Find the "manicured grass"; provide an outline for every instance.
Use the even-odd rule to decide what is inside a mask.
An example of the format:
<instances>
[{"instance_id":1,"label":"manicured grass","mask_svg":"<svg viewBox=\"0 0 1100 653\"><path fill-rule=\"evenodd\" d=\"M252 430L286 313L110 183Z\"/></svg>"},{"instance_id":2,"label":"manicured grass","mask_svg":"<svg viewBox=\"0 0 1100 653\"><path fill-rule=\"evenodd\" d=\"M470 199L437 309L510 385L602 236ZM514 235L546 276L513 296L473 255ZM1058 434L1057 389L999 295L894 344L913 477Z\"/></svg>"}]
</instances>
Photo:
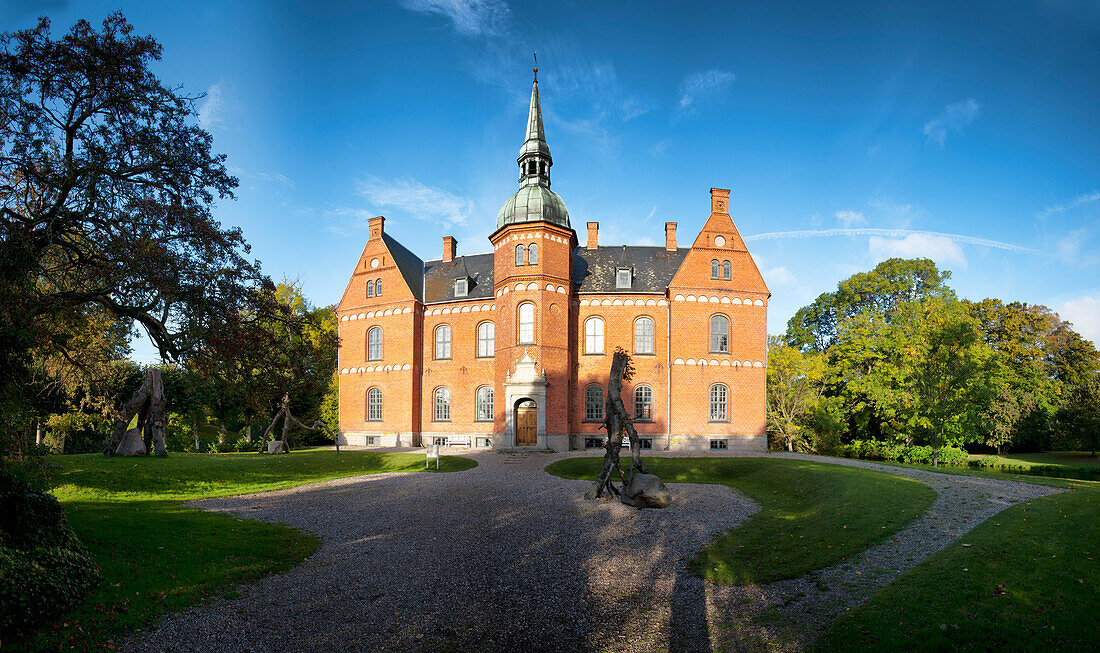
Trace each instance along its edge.
<instances>
[{"instance_id":1,"label":"manicured grass","mask_svg":"<svg viewBox=\"0 0 1100 653\"><path fill-rule=\"evenodd\" d=\"M205 512L181 505L181 501L275 490L329 479L374 473L424 471L424 454L315 450L276 456L252 454L173 454L166 458L107 458L98 454L53 457L61 468L55 492L75 530L94 555L103 571L103 581L80 605L56 624L11 645L33 651L102 649L115 644L118 637L147 624L160 615L215 597L230 587L291 568L316 550L321 542L312 535L290 527ZM440 461L440 471L458 471L476 466L475 460L445 455Z\"/></svg>"},{"instance_id":2,"label":"manicured grass","mask_svg":"<svg viewBox=\"0 0 1100 653\"><path fill-rule=\"evenodd\" d=\"M1035 466L1045 466L1071 468L1084 467L1100 467L1100 456L1091 456L1089 452L1059 451L1055 452L992 455L974 454L969 455L970 460L990 459L1000 465L1010 467L1029 468Z\"/></svg>"},{"instance_id":3,"label":"manicured grass","mask_svg":"<svg viewBox=\"0 0 1100 653\"><path fill-rule=\"evenodd\" d=\"M761 504L761 510L741 526L716 537L691 563L696 572L712 581L727 584L763 583L800 577L813 570L824 568L863 550L896 532L931 507L936 493L922 483L884 473L807 461L769 458L645 458L646 465L666 482L722 483L740 489ZM562 460L547 466L547 472L567 478L596 479L603 457L581 457Z\"/></svg>"},{"instance_id":4,"label":"manicured grass","mask_svg":"<svg viewBox=\"0 0 1100 653\"><path fill-rule=\"evenodd\" d=\"M1033 500L1008 509L985 522L875 595L869 602L836 621L816 645L817 651L986 650L1082 651L1096 646L1098 629L1096 607L1100 601L1100 483L1023 477L1019 480L1076 488L1066 493Z\"/></svg>"}]
</instances>

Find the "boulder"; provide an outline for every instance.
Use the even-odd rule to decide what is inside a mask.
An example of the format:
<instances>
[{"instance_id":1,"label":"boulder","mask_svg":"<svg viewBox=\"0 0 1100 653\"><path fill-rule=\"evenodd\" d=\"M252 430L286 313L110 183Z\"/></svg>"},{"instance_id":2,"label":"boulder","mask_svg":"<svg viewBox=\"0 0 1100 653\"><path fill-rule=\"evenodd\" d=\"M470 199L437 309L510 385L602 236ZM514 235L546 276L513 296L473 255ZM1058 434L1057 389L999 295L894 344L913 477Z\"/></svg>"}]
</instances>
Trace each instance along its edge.
<instances>
[{"instance_id":1,"label":"boulder","mask_svg":"<svg viewBox=\"0 0 1100 653\"><path fill-rule=\"evenodd\" d=\"M668 506L670 501L670 494L667 488L658 476L651 474L635 473L630 477L629 481L623 488L621 500L625 504L640 508L664 508Z\"/></svg>"},{"instance_id":2,"label":"boulder","mask_svg":"<svg viewBox=\"0 0 1100 653\"><path fill-rule=\"evenodd\" d=\"M274 440L269 442L268 443L268 453L271 454L287 453L287 451L283 449L283 444L281 440Z\"/></svg>"},{"instance_id":3,"label":"boulder","mask_svg":"<svg viewBox=\"0 0 1100 653\"><path fill-rule=\"evenodd\" d=\"M145 446L141 430L135 427L126 431L116 450L116 454L124 456L146 456L148 452Z\"/></svg>"}]
</instances>

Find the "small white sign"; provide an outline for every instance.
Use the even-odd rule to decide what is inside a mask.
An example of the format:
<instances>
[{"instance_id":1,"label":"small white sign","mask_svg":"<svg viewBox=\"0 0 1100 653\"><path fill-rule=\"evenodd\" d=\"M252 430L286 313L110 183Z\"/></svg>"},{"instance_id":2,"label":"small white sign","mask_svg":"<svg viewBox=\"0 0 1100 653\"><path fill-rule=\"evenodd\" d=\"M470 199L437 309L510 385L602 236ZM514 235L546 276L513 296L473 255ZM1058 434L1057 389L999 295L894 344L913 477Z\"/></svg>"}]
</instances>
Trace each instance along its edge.
<instances>
[{"instance_id":1,"label":"small white sign","mask_svg":"<svg viewBox=\"0 0 1100 653\"><path fill-rule=\"evenodd\" d=\"M430 444L426 446L426 464L425 462L426 470L429 466L429 462L434 456L436 463L436 469L439 469L440 446L435 444Z\"/></svg>"}]
</instances>

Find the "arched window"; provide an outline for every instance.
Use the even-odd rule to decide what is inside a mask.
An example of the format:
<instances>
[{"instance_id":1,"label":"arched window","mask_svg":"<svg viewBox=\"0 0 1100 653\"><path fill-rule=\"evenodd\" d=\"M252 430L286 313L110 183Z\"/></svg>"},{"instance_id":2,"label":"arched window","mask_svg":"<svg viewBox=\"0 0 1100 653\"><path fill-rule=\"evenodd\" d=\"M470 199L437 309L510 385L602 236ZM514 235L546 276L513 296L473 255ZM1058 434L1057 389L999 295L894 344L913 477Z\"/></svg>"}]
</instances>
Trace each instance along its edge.
<instances>
[{"instance_id":1,"label":"arched window","mask_svg":"<svg viewBox=\"0 0 1100 653\"><path fill-rule=\"evenodd\" d=\"M515 253L515 265L520 266L524 265L524 246L521 244L516 246Z\"/></svg>"},{"instance_id":2,"label":"arched window","mask_svg":"<svg viewBox=\"0 0 1100 653\"><path fill-rule=\"evenodd\" d=\"M478 388L476 395L476 409L477 421L493 421L494 417L493 402L493 388L486 386Z\"/></svg>"},{"instance_id":3,"label":"arched window","mask_svg":"<svg viewBox=\"0 0 1100 653\"><path fill-rule=\"evenodd\" d=\"M378 279L375 283L375 296L382 296L382 279Z\"/></svg>"},{"instance_id":4,"label":"arched window","mask_svg":"<svg viewBox=\"0 0 1100 653\"><path fill-rule=\"evenodd\" d=\"M604 351L604 321L598 317L592 317L585 321L585 354L602 354Z\"/></svg>"},{"instance_id":5,"label":"arched window","mask_svg":"<svg viewBox=\"0 0 1100 653\"><path fill-rule=\"evenodd\" d=\"M729 352L729 323L728 318L722 315L713 315L710 320L710 352Z\"/></svg>"},{"instance_id":6,"label":"arched window","mask_svg":"<svg viewBox=\"0 0 1100 653\"><path fill-rule=\"evenodd\" d=\"M642 385L635 387L634 394L634 420L652 420L652 412L653 394L652 390L649 386Z\"/></svg>"},{"instance_id":7,"label":"arched window","mask_svg":"<svg viewBox=\"0 0 1100 653\"><path fill-rule=\"evenodd\" d=\"M535 340L535 306L531 303L524 303L519 305L518 310L518 344L534 344Z\"/></svg>"},{"instance_id":8,"label":"arched window","mask_svg":"<svg viewBox=\"0 0 1100 653\"><path fill-rule=\"evenodd\" d=\"M533 265L538 263L538 244L530 244L528 248L527 260L529 265Z\"/></svg>"},{"instance_id":9,"label":"arched window","mask_svg":"<svg viewBox=\"0 0 1100 653\"><path fill-rule=\"evenodd\" d=\"M727 387L722 384L716 384L710 387L710 421L728 421L727 402Z\"/></svg>"},{"instance_id":10,"label":"arched window","mask_svg":"<svg viewBox=\"0 0 1100 653\"><path fill-rule=\"evenodd\" d=\"M383 352L382 348L383 342L382 338L383 334L381 327L373 327L368 332L368 360L374 361L382 359Z\"/></svg>"},{"instance_id":11,"label":"arched window","mask_svg":"<svg viewBox=\"0 0 1100 653\"><path fill-rule=\"evenodd\" d=\"M602 386L596 385L590 385L585 390L585 421L602 421L604 408L604 395Z\"/></svg>"},{"instance_id":12,"label":"arched window","mask_svg":"<svg viewBox=\"0 0 1100 653\"><path fill-rule=\"evenodd\" d=\"M720 265L718 259L711 260L711 270L710 275L711 279L719 279L719 275Z\"/></svg>"},{"instance_id":13,"label":"arched window","mask_svg":"<svg viewBox=\"0 0 1100 653\"><path fill-rule=\"evenodd\" d=\"M648 317L639 317L634 324L634 354L653 354L653 340L654 336L653 325L653 320Z\"/></svg>"},{"instance_id":14,"label":"arched window","mask_svg":"<svg viewBox=\"0 0 1100 653\"><path fill-rule=\"evenodd\" d=\"M731 265L730 261L726 260L722 262L722 276L723 280L731 280Z\"/></svg>"},{"instance_id":15,"label":"arched window","mask_svg":"<svg viewBox=\"0 0 1100 653\"><path fill-rule=\"evenodd\" d=\"M368 391L367 400L367 421L382 421L382 391L378 388L373 388Z\"/></svg>"},{"instance_id":16,"label":"arched window","mask_svg":"<svg viewBox=\"0 0 1100 653\"><path fill-rule=\"evenodd\" d=\"M495 325L491 322L484 322L478 325L477 332L477 357L493 357L495 354Z\"/></svg>"},{"instance_id":17,"label":"arched window","mask_svg":"<svg viewBox=\"0 0 1100 653\"><path fill-rule=\"evenodd\" d=\"M434 349L434 358L439 359L447 359L451 358L451 327L448 325L440 325L435 328Z\"/></svg>"},{"instance_id":18,"label":"arched window","mask_svg":"<svg viewBox=\"0 0 1100 653\"><path fill-rule=\"evenodd\" d=\"M374 285L373 281L367 281L366 286L366 297L369 298L374 296Z\"/></svg>"},{"instance_id":19,"label":"arched window","mask_svg":"<svg viewBox=\"0 0 1100 653\"><path fill-rule=\"evenodd\" d=\"M451 417L451 400L449 388L442 387L435 390L434 397L434 421L450 421Z\"/></svg>"}]
</instances>

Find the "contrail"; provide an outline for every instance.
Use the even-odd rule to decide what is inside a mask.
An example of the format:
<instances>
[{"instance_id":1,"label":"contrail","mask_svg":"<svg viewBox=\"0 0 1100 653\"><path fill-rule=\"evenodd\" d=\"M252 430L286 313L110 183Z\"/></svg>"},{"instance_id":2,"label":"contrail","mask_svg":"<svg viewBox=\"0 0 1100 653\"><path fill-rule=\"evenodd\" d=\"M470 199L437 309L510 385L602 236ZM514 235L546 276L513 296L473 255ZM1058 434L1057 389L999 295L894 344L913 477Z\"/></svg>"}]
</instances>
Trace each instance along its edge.
<instances>
[{"instance_id":1,"label":"contrail","mask_svg":"<svg viewBox=\"0 0 1100 653\"><path fill-rule=\"evenodd\" d=\"M956 242L993 248L1016 252L1038 254L1045 254L1042 251L1004 242L970 236L929 231L900 229L864 228L834 228L819 230L799 230L761 233L743 238L746 242L761 240L828 237L841 236L869 236L902 237L913 235L922 235L946 238Z\"/></svg>"}]
</instances>

